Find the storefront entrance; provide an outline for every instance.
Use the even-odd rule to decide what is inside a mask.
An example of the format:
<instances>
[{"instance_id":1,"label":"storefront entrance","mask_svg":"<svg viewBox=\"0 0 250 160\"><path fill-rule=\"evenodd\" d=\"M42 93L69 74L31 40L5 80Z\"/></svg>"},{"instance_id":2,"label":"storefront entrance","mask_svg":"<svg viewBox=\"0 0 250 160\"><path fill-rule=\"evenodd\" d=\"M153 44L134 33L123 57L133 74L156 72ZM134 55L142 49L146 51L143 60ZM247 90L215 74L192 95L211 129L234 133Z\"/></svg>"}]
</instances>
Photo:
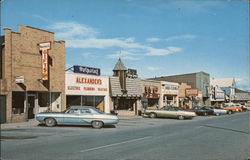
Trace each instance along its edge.
<instances>
[{"instance_id":1,"label":"storefront entrance","mask_svg":"<svg viewBox=\"0 0 250 160\"><path fill-rule=\"evenodd\" d=\"M34 112L35 104L35 95L28 95L28 119L33 119L35 116Z\"/></svg>"}]
</instances>

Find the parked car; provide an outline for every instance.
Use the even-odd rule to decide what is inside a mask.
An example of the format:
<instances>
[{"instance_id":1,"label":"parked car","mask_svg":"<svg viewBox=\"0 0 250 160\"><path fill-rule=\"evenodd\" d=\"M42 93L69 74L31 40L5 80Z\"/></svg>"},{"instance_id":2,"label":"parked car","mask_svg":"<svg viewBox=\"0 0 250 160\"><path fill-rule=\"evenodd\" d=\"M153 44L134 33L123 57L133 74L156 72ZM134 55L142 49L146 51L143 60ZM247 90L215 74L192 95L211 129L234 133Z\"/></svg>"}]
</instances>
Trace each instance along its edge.
<instances>
[{"instance_id":1,"label":"parked car","mask_svg":"<svg viewBox=\"0 0 250 160\"><path fill-rule=\"evenodd\" d=\"M194 111L197 115L205 116L209 115L213 115L214 113L215 112L211 109L210 109L203 107L199 106L195 106L192 108L188 110Z\"/></svg>"},{"instance_id":2,"label":"parked car","mask_svg":"<svg viewBox=\"0 0 250 160\"><path fill-rule=\"evenodd\" d=\"M88 106L71 106L70 108L62 112L46 112L38 113L36 116L36 120L42 123L45 123L46 126L51 127L52 127L59 124L80 125L90 125L94 128L101 128L105 125L110 125L117 124L119 120L117 116L115 115L107 114L100 111L94 107Z\"/></svg>"},{"instance_id":3,"label":"parked car","mask_svg":"<svg viewBox=\"0 0 250 160\"><path fill-rule=\"evenodd\" d=\"M229 103L231 104L225 104L223 108L223 109L228 110L228 114L231 114L237 112L242 112L242 108L241 105L235 104Z\"/></svg>"},{"instance_id":4,"label":"parked car","mask_svg":"<svg viewBox=\"0 0 250 160\"><path fill-rule=\"evenodd\" d=\"M164 118L177 118L181 120L186 119L191 119L197 115L193 112L187 111L185 111L181 108L173 106L165 106L159 109L148 109L144 110L144 112L143 114L150 117L151 118L161 117Z\"/></svg>"},{"instance_id":5,"label":"parked car","mask_svg":"<svg viewBox=\"0 0 250 160\"><path fill-rule=\"evenodd\" d=\"M242 110L245 111L250 111L250 105L242 105Z\"/></svg>"},{"instance_id":6,"label":"parked car","mask_svg":"<svg viewBox=\"0 0 250 160\"><path fill-rule=\"evenodd\" d=\"M214 115L218 116L221 115L228 114L228 111L220 108L218 107L214 107L206 106L205 108L212 110L213 110Z\"/></svg>"}]
</instances>

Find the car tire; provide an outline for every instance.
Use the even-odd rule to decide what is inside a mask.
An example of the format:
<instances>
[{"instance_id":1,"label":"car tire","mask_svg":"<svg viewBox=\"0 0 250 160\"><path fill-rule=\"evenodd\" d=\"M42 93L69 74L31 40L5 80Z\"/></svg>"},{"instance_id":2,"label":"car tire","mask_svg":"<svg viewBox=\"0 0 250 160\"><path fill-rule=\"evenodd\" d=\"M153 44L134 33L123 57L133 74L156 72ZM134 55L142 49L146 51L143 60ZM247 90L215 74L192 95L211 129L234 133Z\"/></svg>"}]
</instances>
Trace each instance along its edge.
<instances>
[{"instance_id":1,"label":"car tire","mask_svg":"<svg viewBox=\"0 0 250 160\"><path fill-rule=\"evenodd\" d=\"M154 113L150 113L149 116L151 118L156 118L158 116Z\"/></svg>"},{"instance_id":2,"label":"car tire","mask_svg":"<svg viewBox=\"0 0 250 160\"><path fill-rule=\"evenodd\" d=\"M207 116L209 114L205 112L204 115L205 116Z\"/></svg>"},{"instance_id":3,"label":"car tire","mask_svg":"<svg viewBox=\"0 0 250 160\"><path fill-rule=\"evenodd\" d=\"M186 118L182 115L179 115L178 118L180 120L184 120Z\"/></svg>"},{"instance_id":4,"label":"car tire","mask_svg":"<svg viewBox=\"0 0 250 160\"><path fill-rule=\"evenodd\" d=\"M93 128L98 129L102 128L104 124L102 121L92 121L92 123L91 124Z\"/></svg>"},{"instance_id":5,"label":"car tire","mask_svg":"<svg viewBox=\"0 0 250 160\"><path fill-rule=\"evenodd\" d=\"M53 118L48 118L46 119L45 120L45 125L48 127L54 127L56 124L57 123L55 119Z\"/></svg>"}]
</instances>

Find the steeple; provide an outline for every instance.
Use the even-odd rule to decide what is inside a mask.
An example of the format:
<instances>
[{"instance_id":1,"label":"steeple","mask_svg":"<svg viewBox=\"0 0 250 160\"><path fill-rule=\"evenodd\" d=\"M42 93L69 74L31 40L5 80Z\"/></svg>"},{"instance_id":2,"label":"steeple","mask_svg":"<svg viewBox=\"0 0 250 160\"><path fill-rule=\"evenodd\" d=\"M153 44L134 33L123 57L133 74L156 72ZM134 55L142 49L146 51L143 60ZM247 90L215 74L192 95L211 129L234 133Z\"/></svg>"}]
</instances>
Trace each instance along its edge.
<instances>
[{"instance_id":1,"label":"steeple","mask_svg":"<svg viewBox=\"0 0 250 160\"><path fill-rule=\"evenodd\" d=\"M127 69L123 63L120 58L119 58L113 70L113 74L114 76L119 77L120 84L123 94L126 94L127 93L126 88L126 79Z\"/></svg>"},{"instance_id":2,"label":"steeple","mask_svg":"<svg viewBox=\"0 0 250 160\"><path fill-rule=\"evenodd\" d=\"M127 71L127 69L123 63L120 58L119 58L113 70L114 71Z\"/></svg>"}]
</instances>

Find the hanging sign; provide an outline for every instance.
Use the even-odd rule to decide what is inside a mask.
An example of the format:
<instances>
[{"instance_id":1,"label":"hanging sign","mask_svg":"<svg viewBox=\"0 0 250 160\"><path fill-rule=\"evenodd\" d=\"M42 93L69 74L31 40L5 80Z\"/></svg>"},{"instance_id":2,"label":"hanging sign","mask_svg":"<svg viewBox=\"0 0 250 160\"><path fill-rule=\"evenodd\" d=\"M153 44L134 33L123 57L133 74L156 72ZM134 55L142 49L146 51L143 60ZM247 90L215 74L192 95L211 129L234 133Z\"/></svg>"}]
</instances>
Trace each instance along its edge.
<instances>
[{"instance_id":1,"label":"hanging sign","mask_svg":"<svg viewBox=\"0 0 250 160\"><path fill-rule=\"evenodd\" d=\"M42 53L42 80L45 81L49 80L49 72L48 57L48 52L51 48L51 42L43 42L45 43L40 43L39 46L39 48Z\"/></svg>"}]
</instances>

